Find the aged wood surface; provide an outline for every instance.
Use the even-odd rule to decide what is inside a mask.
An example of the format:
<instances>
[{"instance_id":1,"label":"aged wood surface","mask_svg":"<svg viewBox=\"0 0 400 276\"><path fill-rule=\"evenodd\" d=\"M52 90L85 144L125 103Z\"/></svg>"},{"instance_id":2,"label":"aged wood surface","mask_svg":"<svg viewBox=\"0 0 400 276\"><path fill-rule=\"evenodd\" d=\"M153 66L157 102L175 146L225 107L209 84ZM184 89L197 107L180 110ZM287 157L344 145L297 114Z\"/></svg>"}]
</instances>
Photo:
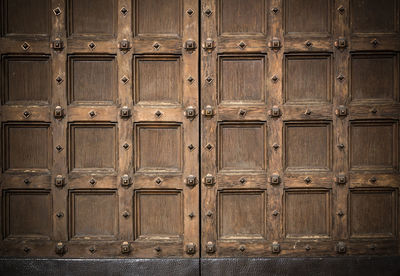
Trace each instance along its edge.
<instances>
[{"instance_id":1,"label":"aged wood surface","mask_svg":"<svg viewBox=\"0 0 400 276\"><path fill-rule=\"evenodd\" d=\"M185 257L237 257L375 255L399 255L399 215L400 25L400 0L373 1L313 0L100 0L42 0L34 2L23 0L1 0L1 32L0 43L1 65L1 169L0 256L35 257Z\"/></svg>"}]
</instances>

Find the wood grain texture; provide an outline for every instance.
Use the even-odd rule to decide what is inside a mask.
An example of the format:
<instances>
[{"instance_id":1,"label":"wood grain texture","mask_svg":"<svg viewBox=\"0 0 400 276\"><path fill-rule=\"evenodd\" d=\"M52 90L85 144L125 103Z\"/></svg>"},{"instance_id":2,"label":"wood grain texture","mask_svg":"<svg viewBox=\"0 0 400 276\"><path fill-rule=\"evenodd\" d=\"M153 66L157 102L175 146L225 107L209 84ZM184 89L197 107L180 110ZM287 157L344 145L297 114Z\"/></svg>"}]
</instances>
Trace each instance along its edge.
<instances>
[{"instance_id":1,"label":"wood grain texture","mask_svg":"<svg viewBox=\"0 0 400 276\"><path fill-rule=\"evenodd\" d=\"M61 240L68 249L63 256L69 258L160 258L312 256L340 256L335 247L339 241L346 243L346 255L399 255L398 191L399 187L399 75L400 69L399 0L372 1L212 0L103 0L95 2L71 0L3 1L1 5L1 100L2 158L0 174L1 218L0 257L62 257L55 253L55 244ZM49 44L58 37L64 42L62 51L53 49ZM66 115L62 118L54 118L55 106L62 106ZM201 112L208 104L214 109L213 117L203 116ZM196 109L195 118L186 118L185 111L190 105ZM268 116L272 106L279 106L281 113L279 117ZM191 52L184 48L187 40L194 40L197 48ZM335 42L340 36L346 40L346 48L336 48ZM121 51L118 47L124 38L130 42L130 49ZM119 111L125 106L131 110L131 117L122 118ZM347 111L347 116L336 116L336 109L343 104ZM131 251L126 254L120 253L123 241L129 242ZM64 177L64 187L55 187L55 178L60 175ZM214 185L206 185L203 178L209 174L214 177ZM187 254L186 247L191 242L197 247L194 254ZM214 49L203 49L207 38L214 41ZM196 176L195 186L186 185L189 175ZM271 39L280 40L280 48L269 47ZM337 184L336 177L345 174L346 184ZM273 242L280 244L280 253L272 253ZM129 186L121 185L121 176L130 178ZM280 182L272 186L271 176L278 174ZM62 11L58 16L53 11L57 6Z\"/></svg>"},{"instance_id":2,"label":"wood grain texture","mask_svg":"<svg viewBox=\"0 0 400 276\"><path fill-rule=\"evenodd\" d=\"M3 34L7 36L38 36L44 37L48 36L51 28L51 22L50 18L51 12L51 0L40 0L35 2L23 0L5 0L1 2L3 11L2 20Z\"/></svg>"}]
</instances>

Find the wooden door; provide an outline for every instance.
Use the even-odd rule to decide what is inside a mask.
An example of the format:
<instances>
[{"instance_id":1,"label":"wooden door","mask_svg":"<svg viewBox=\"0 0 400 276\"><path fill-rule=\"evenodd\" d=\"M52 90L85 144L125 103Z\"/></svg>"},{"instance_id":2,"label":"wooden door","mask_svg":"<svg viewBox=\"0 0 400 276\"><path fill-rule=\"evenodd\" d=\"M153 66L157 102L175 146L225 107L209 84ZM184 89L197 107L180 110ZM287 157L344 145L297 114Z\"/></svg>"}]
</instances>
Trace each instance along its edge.
<instances>
[{"instance_id":1,"label":"wooden door","mask_svg":"<svg viewBox=\"0 0 400 276\"><path fill-rule=\"evenodd\" d=\"M2 10L1 65L2 93L1 121L2 125L1 233L0 256L81 257L198 257L199 239L199 203L198 88L197 82L198 66L198 2L191 0L158 1L154 0L103 0L99 1L81 0L50 1L2 0L1 5Z\"/></svg>"},{"instance_id":2,"label":"wooden door","mask_svg":"<svg viewBox=\"0 0 400 276\"><path fill-rule=\"evenodd\" d=\"M203 114L201 126L202 224L202 257L284 256L312 256L347 254L398 254L399 174L399 49L399 0L380 1L272 0L204 0L201 4L201 34L203 45L201 56L201 102Z\"/></svg>"},{"instance_id":3,"label":"wooden door","mask_svg":"<svg viewBox=\"0 0 400 276\"><path fill-rule=\"evenodd\" d=\"M371 1L311 0L100 0L95 3L88 0L1 0L1 169L0 256L37 257L215 257L318 256L349 254L399 254L399 154L400 4L398 0Z\"/></svg>"}]
</instances>

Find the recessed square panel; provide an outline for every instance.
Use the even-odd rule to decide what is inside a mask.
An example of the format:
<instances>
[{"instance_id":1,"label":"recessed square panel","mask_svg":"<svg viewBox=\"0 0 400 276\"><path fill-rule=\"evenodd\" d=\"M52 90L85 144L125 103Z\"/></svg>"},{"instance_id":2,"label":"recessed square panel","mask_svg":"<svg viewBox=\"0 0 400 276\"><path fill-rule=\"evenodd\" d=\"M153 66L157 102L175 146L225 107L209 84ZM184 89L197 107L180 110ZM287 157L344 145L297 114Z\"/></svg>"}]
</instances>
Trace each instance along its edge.
<instances>
[{"instance_id":1,"label":"recessed square panel","mask_svg":"<svg viewBox=\"0 0 400 276\"><path fill-rule=\"evenodd\" d=\"M50 27L50 17L51 11L50 4L51 0L37 0L33 1L29 0L5 0L1 1L3 13L2 16L3 32L7 35L49 35Z\"/></svg>"},{"instance_id":2,"label":"recessed square panel","mask_svg":"<svg viewBox=\"0 0 400 276\"><path fill-rule=\"evenodd\" d=\"M317 55L285 55L285 71L284 88L285 102L290 103L314 103L331 102L331 92L332 88L331 81L331 55L327 54L321 54Z\"/></svg>"},{"instance_id":3,"label":"recessed square panel","mask_svg":"<svg viewBox=\"0 0 400 276\"><path fill-rule=\"evenodd\" d=\"M333 1L329 0L284 0L284 15L285 33L307 33L326 34L330 33L331 29L331 7Z\"/></svg>"},{"instance_id":4,"label":"recessed square panel","mask_svg":"<svg viewBox=\"0 0 400 276\"><path fill-rule=\"evenodd\" d=\"M285 238L306 238L310 239L327 238L331 236L331 208L330 191L327 189L290 189L285 191L284 202L285 214L284 218L285 224Z\"/></svg>"},{"instance_id":5,"label":"recessed square panel","mask_svg":"<svg viewBox=\"0 0 400 276\"><path fill-rule=\"evenodd\" d=\"M116 125L112 123L84 124L72 123L69 127L69 148L70 146L69 157L70 171L113 171L116 169L117 151L117 146L116 148L117 140L116 136L117 134Z\"/></svg>"},{"instance_id":6,"label":"recessed square panel","mask_svg":"<svg viewBox=\"0 0 400 276\"><path fill-rule=\"evenodd\" d=\"M265 34L266 24L266 0L218 0L219 18L219 33L224 35L227 34L242 34L247 35L256 34Z\"/></svg>"},{"instance_id":7,"label":"recessed square panel","mask_svg":"<svg viewBox=\"0 0 400 276\"><path fill-rule=\"evenodd\" d=\"M388 53L388 54L371 54L356 54L351 56L351 97L353 101L378 101L376 100L385 101L392 101L396 99L398 92L396 88L398 84L398 77L399 79L397 59L395 54Z\"/></svg>"},{"instance_id":8,"label":"recessed square panel","mask_svg":"<svg viewBox=\"0 0 400 276\"><path fill-rule=\"evenodd\" d=\"M51 93L51 65L49 56L28 55L26 56L3 56L3 77L4 81L3 98L3 103L10 104L26 103L47 104L49 101Z\"/></svg>"},{"instance_id":9,"label":"recessed square panel","mask_svg":"<svg viewBox=\"0 0 400 276\"><path fill-rule=\"evenodd\" d=\"M28 123L24 124L20 123L7 123L3 125L3 133L4 137L3 142L3 150L4 169L12 171L43 171L47 172L51 166L51 146L52 142L50 130L50 125L45 123Z\"/></svg>"},{"instance_id":10,"label":"recessed square panel","mask_svg":"<svg viewBox=\"0 0 400 276\"><path fill-rule=\"evenodd\" d=\"M69 195L69 239L75 239L87 240L92 239L116 239L118 234L118 197L116 191L112 190L70 190Z\"/></svg>"},{"instance_id":11,"label":"recessed square panel","mask_svg":"<svg viewBox=\"0 0 400 276\"><path fill-rule=\"evenodd\" d=\"M136 167L137 171L163 171L176 172L181 171L182 165L182 130L180 124L170 123L164 124L137 124L136 127Z\"/></svg>"},{"instance_id":12,"label":"recessed square panel","mask_svg":"<svg viewBox=\"0 0 400 276\"><path fill-rule=\"evenodd\" d=\"M135 27L135 34L138 35L163 36L180 36L182 29L182 19L181 15L183 14L182 7L182 0L171 0L167 1L159 0L135 0L135 13L134 17Z\"/></svg>"},{"instance_id":13,"label":"recessed square panel","mask_svg":"<svg viewBox=\"0 0 400 276\"><path fill-rule=\"evenodd\" d=\"M135 239L159 239L164 240L181 238L183 234L183 197L180 190L136 190L134 199L135 205Z\"/></svg>"},{"instance_id":14,"label":"recessed square panel","mask_svg":"<svg viewBox=\"0 0 400 276\"><path fill-rule=\"evenodd\" d=\"M3 212L4 238L15 238L19 239L26 238L31 238L50 239L52 234L52 198L49 190L3 190Z\"/></svg>"},{"instance_id":15,"label":"recessed square panel","mask_svg":"<svg viewBox=\"0 0 400 276\"><path fill-rule=\"evenodd\" d=\"M218 235L219 239L265 239L266 213L266 192L257 190L253 191L249 190L233 190L231 191L218 191Z\"/></svg>"},{"instance_id":16,"label":"recessed square panel","mask_svg":"<svg viewBox=\"0 0 400 276\"><path fill-rule=\"evenodd\" d=\"M115 34L116 26L116 16L118 11L116 6L117 2L113 0L96 0L95 2L91 0L68 0L68 14L67 19L68 21L69 35L93 35L112 36Z\"/></svg>"},{"instance_id":17,"label":"recessed square panel","mask_svg":"<svg viewBox=\"0 0 400 276\"><path fill-rule=\"evenodd\" d=\"M79 56L68 56L69 78L69 102L79 104L110 104L114 102L117 94L117 84L116 80L117 76L117 72L115 56L109 55L83 55Z\"/></svg>"},{"instance_id":18,"label":"recessed square panel","mask_svg":"<svg viewBox=\"0 0 400 276\"><path fill-rule=\"evenodd\" d=\"M350 166L352 170L379 170L392 171L397 169L398 159L398 132L397 123L392 121L355 121L350 123Z\"/></svg>"},{"instance_id":19,"label":"recessed square panel","mask_svg":"<svg viewBox=\"0 0 400 276\"><path fill-rule=\"evenodd\" d=\"M353 33L392 33L397 31L398 9L399 2L395 0L382 0L378 1L374 0L366 0L362 1L356 0L350 0L350 10L351 28Z\"/></svg>"},{"instance_id":20,"label":"recessed square panel","mask_svg":"<svg viewBox=\"0 0 400 276\"><path fill-rule=\"evenodd\" d=\"M266 157L265 142L266 144L266 133L265 124L261 122L247 123L241 123L220 123L218 127L218 166L219 170L248 171L260 171L265 169Z\"/></svg>"},{"instance_id":21,"label":"recessed square panel","mask_svg":"<svg viewBox=\"0 0 400 276\"><path fill-rule=\"evenodd\" d=\"M350 237L355 238L395 238L397 235L396 231L397 227L397 192L393 189L372 188L366 189L359 188L355 189L351 189L349 196L349 227Z\"/></svg>"},{"instance_id":22,"label":"recessed square panel","mask_svg":"<svg viewBox=\"0 0 400 276\"><path fill-rule=\"evenodd\" d=\"M284 162L286 170L297 171L326 171L331 170L332 145L331 138L331 122L317 121L315 122L291 122L285 123L285 141Z\"/></svg>"},{"instance_id":23,"label":"recessed square panel","mask_svg":"<svg viewBox=\"0 0 400 276\"><path fill-rule=\"evenodd\" d=\"M253 56L245 56L219 56L219 80L218 95L220 103L231 103L235 104L240 103L263 103L265 98L265 75L266 57L261 55Z\"/></svg>"},{"instance_id":24,"label":"recessed square panel","mask_svg":"<svg viewBox=\"0 0 400 276\"><path fill-rule=\"evenodd\" d=\"M134 70L135 72L135 99L136 103L143 104L177 104L181 103L182 94L181 75L181 57L179 56L167 55L169 56L136 56L134 60L135 66Z\"/></svg>"}]
</instances>

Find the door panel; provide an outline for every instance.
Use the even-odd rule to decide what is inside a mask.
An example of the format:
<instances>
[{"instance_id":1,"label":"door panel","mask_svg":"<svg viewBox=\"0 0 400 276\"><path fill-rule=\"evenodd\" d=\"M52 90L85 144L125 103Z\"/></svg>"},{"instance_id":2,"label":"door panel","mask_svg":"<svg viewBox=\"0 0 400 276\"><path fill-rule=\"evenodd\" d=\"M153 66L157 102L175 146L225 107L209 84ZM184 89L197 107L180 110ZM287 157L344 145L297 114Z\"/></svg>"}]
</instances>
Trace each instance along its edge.
<instances>
[{"instance_id":1,"label":"door panel","mask_svg":"<svg viewBox=\"0 0 400 276\"><path fill-rule=\"evenodd\" d=\"M0 256L84 257L199 257L199 211L198 80L198 48L186 49L185 42L190 39L198 46L198 1L152 1L104 0L95 2L71 0L61 1L41 1L34 7L27 1L5 1L1 2L3 18L1 43L2 78L2 180L1 184L2 204L1 220L2 238L0 249ZM191 106L195 114L189 114L185 109Z\"/></svg>"},{"instance_id":2,"label":"door panel","mask_svg":"<svg viewBox=\"0 0 400 276\"><path fill-rule=\"evenodd\" d=\"M309 256L351 254L398 254L398 188L400 183L398 162L399 120L399 31L398 1L387 1L386 5L371 1L343 3L339 1L293 1L289 0L265 1L204 0L202 4L201 103L203 112L201 123L202 157L202 257L278 256ZM378 218L378 209L385 213Z\"/></svg>"}]
</instances>

